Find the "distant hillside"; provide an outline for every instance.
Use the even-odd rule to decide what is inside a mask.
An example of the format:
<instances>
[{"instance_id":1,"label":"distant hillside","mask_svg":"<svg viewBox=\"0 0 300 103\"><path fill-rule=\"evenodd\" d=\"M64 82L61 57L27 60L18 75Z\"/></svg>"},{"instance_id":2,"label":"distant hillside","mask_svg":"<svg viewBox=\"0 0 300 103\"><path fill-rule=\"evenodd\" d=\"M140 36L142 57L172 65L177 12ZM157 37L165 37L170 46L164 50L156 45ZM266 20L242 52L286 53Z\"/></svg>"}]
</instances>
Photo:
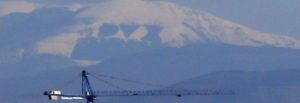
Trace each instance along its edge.
<instances>
[{"instance_id":1,"label":"distant hillside","mask_svg":"<svg viewBox=\"0 0 300 103\"><path fill-rule=\"evenodd\" d=\"M120 101L123 103L200 103L260 103L299 103L300 99L300 93L299 95L300 89L300 83L299 78L300 70L281 70L283 71L250 72L236 71L220 72L212 73L179 83L174 86L178 87L192 89L218 89L216 88L223 89L231 89L235 91L237 95L227 96L194 96L178 98L176 97L148 97L116 98L118 99L113 98L105 103L120 103Z\"/></svg>"},{"instance_id":2,"label":"distant hillside","mask_svg":"<svg viewBox=\"0 0 300 103\"><path fill-rule=\"evenodd\" d=\"M117 58L109 59L95 66L89 67L96 72L129 78L135 79L138 76L140 80L149 80L157 82L169 83L173 83L179 80L183 80L205 74L212 72L233 70L252 71L274 70L281 69L297 69L300 65L298 62L300 61L300 54L299 50L293 49L287 49L267 47L245 47L226 45L219 45L193 45L180 48L170 48L158 49L136 53L129 55L122 56ZM100 52L99 55L103 55Z\"/></svg>"},{"instance_id":3,"label":"distant hillside","mask_svg":"<svg viewBox=\"0 0 300 103\"><path fill-rule=\"evenodd\" d=\"M60 65L54 65L59 63L63 63L66 61L59 61L54 58L50 60L48 56L36 57L44 59L25 58L30 63L22 62L22 65L15 68L5 67L0 73L2 76L1 81L6 81L0 90L6 94L0 94L0 98L7 103L13 103L25 100L30 102L23 102L26 103L32 103L31 99L35 99L38 101L46 100L48 99L41 95L41 91L50 89L69 80L79 73L81 69L86 69L90 72L104 74L141 81L145 81L167 85L173 84L179 81L185 80L202 75L214 72L235 70L246 71L268 71L276 70L299 69L300 54L299 50L293 49L276 48L268 47L245 47L225 45L219 45L192 45L181 48L166 48L140 52L109 59L97 65L90 67L71 67L68 69L60 69ZM260 89L267 90L270 87L265 87L259 83L268 83L263 81L259 81L259 79L264 78L277 85L276 83L294 83L299 77L299 72L290 71L286 72L275 71L277 72L226 72L225 74L222 72L203 76L199 79L200 84L195 83L195 86L202 87L214 85L218 88L221 87L232 88L242 92L254 91L243 88L252 87L256 90ZM273 92L273 88L280 88L277 90L292 90L297 89L298 84L289 84L294 87L285 87L285 85L280 85L283 87L277 87L271 88L270 92ZM223 79L222 75L228 75L232 84L227 84L225 76ZM285 92L286 94L293 96L298 94ZM230 86L236 82L240 82L239 85ZM22 97L14 101L13 101L15 97ZM256 100L256 98L252 97L248 100ZM47 67L55 68L47 70ZM102 87L104 84L97 84ZM225 81L223 82L216 82L214 81ZM194 85L191 81L190 85ZM210 85L209 83L214 83ZM96 86L96 91L98 86ZM270 86L271 84L266 85Z\"/></svg>"}]
</instances>

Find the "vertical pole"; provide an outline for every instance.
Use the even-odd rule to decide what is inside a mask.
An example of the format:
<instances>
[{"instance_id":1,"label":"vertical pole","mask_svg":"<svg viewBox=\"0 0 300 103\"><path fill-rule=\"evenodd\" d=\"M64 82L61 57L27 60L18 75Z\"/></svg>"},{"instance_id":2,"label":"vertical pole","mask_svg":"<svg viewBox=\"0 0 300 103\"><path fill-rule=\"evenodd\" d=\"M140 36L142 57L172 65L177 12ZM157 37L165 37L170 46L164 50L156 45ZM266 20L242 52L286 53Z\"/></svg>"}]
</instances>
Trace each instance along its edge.
<instances>
[{"instance_id":1,"label":"vertical pole","mask_svg":"<svg viewBox=\"0 0 300 103\"><path fill-rule=\"evenodd\" d=\"M94 94L89 81L88 78L88 76L86 75L88 75L86 71L84 69L82 72L82 95L84 95L87 100L87 103L93 103L93 102L96 97Z\"/></svg>"},{"instance_id":2,"label":"vertical pole","mask_svg":"<svg viewBox=\"0 0 300 103\"><path fill-rule=\"evenodd\" d=\"M81 73L82 79L82 83L81 87L82 91L82 95L86 96L85 95L85 92L84 94L85 90L84 88L86 88L84 86L85 82L84 84L85 80L84 79L85 71L82 71L82 75Z\"/></svg>"}]
</instances>

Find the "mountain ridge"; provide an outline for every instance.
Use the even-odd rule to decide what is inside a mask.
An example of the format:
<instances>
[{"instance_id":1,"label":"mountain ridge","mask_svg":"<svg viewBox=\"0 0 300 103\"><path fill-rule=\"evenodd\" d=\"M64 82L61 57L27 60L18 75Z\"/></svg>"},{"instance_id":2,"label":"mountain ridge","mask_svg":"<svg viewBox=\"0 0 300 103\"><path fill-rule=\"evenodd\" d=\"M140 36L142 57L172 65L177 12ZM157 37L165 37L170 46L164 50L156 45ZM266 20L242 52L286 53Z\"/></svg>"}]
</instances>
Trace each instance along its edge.
<instances>
[{"instance_id":1,"label":"mountain ridge","mask_svg":"<svg viewBox=\"0 0 300 103\"><path fill-rule=\"evenodd\" d=\"M147 25L158 26L162 30L156 35L160 38L160 42L164 45L167 45L173 47L182 47L189 44L211 42L234 45L251 46L257 47L267 45L276 47L293 48L300 49L300 44L299 40L285 36L279 36L272 34L260 32L232 22L225 20L203 11L198 11L183 7L172 3L155 1L147 1L139 0L133 3L124 2L117 0L118 1L107 2L93 5L79 11L77 18L79 21L84 20L89 20L85 23L77 24L70 28L72 32L68 32L46 41L41 41L41 42L37 50L38 53L46 53L50 54L67 55L69 58L76 45L78 40L83 39L88 37L99 38L101 37L100 32L101 27L106 24L112 24L116 26L116 33L110 36L103 38L110 39L118 39L124 41L133 41L146 42L142 40L151 31L145 27ZM121 25L134 25L138 27L130 34L125 35ZM65 45L66 50L54 49L58 46L52 45L56 40L61 40L60 45ZM55 51L48 51L46 48L50 48ZM58 38L65 38L63 41Z\"/></svg>"}]
</instances>

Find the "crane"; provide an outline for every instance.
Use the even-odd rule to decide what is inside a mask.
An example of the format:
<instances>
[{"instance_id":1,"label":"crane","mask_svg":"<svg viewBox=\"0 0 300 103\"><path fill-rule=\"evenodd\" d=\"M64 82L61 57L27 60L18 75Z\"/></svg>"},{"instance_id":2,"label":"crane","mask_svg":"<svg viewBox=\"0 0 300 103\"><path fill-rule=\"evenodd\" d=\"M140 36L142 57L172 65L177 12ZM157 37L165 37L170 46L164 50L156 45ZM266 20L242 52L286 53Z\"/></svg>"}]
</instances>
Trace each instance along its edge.
<instances>
[{"instance_id":1,"label":"crane","mask_svg":"<svg viewBox=\"0 0 300 103\"><path fill-rule=\"evenodd\" d=\"M192 95L233 95L234 93L233 91L215 90L188 90L184 89L170 90L156 90L136 91L131 91L127 90L117 91L95 91L93 90L88 77L89 75L89 73L84 70L81 73L81 80L82 78L81 87L81 94L77 95L71 94L64 94L60 91L56 90L46 91L43 93L44 95L48 96L49 100L53 100L53 101L61 99L62 100L79 100L86 99L86 102L89 103L94 103L95 99L99 97L114 97L142 96L176 96L178 97ZM113 78L117 79L115 77L111 77L109 78Z\"/></svg>"}]
</instances>

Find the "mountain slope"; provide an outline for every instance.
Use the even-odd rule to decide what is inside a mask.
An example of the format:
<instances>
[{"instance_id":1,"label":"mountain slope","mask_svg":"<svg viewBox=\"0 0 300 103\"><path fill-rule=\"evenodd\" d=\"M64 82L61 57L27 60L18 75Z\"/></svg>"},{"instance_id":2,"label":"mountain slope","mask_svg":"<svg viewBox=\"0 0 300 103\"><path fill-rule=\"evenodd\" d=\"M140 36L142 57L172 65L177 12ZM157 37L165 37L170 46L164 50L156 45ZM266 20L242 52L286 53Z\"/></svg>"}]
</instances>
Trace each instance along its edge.
<instances>
[{"instance_id":1,"label":"mountain slope","mask_svg":"<svg viewBox=\"0 0 300 103\"><path fill-rule=\"evenodd\" d=\"M300 44L299 40L285 36L279 36L272 34L260 32L232 22L225 20L203 11L197 11L167 2L153 1L136 0L133 2L130 0L114 0L114 1L97 4L92 5L78 11L77 21L81 22L70 27L70 31L58 36L41 41L37 48L38 53L54 54L63 55L70 57L76 46L79 40L91 37L98 39L101 41L106 40L115 40L115 39L127 42L130 41L137 41L137 43L147 43L151 45L152 40L144 40L146 36L149 36L152 31L148 26L154 26L162 29L156 34L151 34L151 36L157 36L161 44L173 47L181 47L193 43L216 43L236 45L247 46L269 46L291 48L300 48ZM113 25L114 32L104 35L101 29L107 25ZM57 45L59 42L60 46Z\"/></svg>"},{"instance_id":2,"label":"mountain slope","mask_svg":"<svg viewBox=\"0 0 300 103\"><path fill-rule=\"evenodd\" d=\"M300 30L297 28L300 26L300 22L297 21L300 16L297 12L300 12L300 9L298 5L300 3L299 0L284 0L286 1L278 0L263 0L265 1L257 0L249 0L245 1L235 0L225 0L227 1L211 0L170 0L171 2L175 2L179 4L209 12L220 17L242 24L257 30L280 35L287 35L295 37L299 39Z\"/></svg>"},{"instance_id":3,"label":"mountain slope","mask_svg":"<svg viewBox=\"0 0 300 103\"><path fill-rule=\"evenodd\" d=\"M28 13L14 13L0 17L0 35L1 39L0 44L1 49L0 52L4 55L11 55L11 62L4 64L3 60L8 57L0 56L0 60L2 65L11 64L15 64L22 61L23 56L44 54L48 55L63 56L70 59L70 61L87 61L90 63L82 62L78 65L97 64L102 60L133 53L171 46L179 48L191 44L226 44L244 46L268 46L290 48L299 48L299 40L285 36L278 36L253 30L244 26L225 20L203 11L197 11L167 2L157 1L151 1L137 0L133 2L124 0L114 0L112 1L90 5L84 5L76 11L65 10L67 8L46 8L40 7L33 11ZM108 53L108 56L98 56L97 53ZM89 55L89 51L94 51Z\"/></svg>"},{"instance_id":4,"label":"mountain slope","mask_svg":"<svg viewBox=\"0 0 300 103\"><path fill-rule=\"evenodd\" d=\"M92 65L100 63L100 61L124 55L156 49L168 47L175 47L180 48L192 44L226 44L244 46L252 46L256 47L263 46L268 46L290 48L299 48L299 40L285 36L278 36L253 30L244 26L225 20L203 11L197 11L174 4L160 1L151 1L137 0L133 2L124 0L115 0L102 3L90 5L84 5L77 11L66 10L66 8L39 8L29 13L14 13L6 16L0 17L0 37L4 39L0 41L1 48L0 52L6 53L2 55L11 55L10 63L1 62L8 57L0 56L0 60L2 65L19 63L23 60L24 56L47 54L45 55L63 56L70 59L70 62L74 61L81 65ZM31 22L36 21L36 23ZM32 25L26 26L28 24ZM107 55L102 55L102 53Z\"/></svg>"},{"instance_id":5,"label":"mountain slope","mask_svg":"<svg viewBox=\"0 0 300 103\"><path fill-rule=\"evenodd\" d=\"M162 27L162 30L159 35L163 43L169 44L173 46L181 46L185 44L185 41L202 41L208 39L217 42L239 45L252 45L250 46L262 45L259 43L264 43L269 45L283 47L285 46L290 47L294 47L299 48L299 43L295 40L290 40L293 38L282 37L260 32L255 31L248 28L225 20L217 17L208 13L201 11L197 11L182 7L171 3L163 2L150 2L139 0L137 0L133 3L121 0L113 2L99 5L86 10L81 13L81 17L94 17L96 22L91 24L97 28L101 27L105 23L110 23L118 25L123 24L134 24L142 26L143 25L158 25ZM204 35L199 35L199 33L204 33ZM98 29L96 29L95 34L96 35Z\"/></svg>"}]
</instances>

